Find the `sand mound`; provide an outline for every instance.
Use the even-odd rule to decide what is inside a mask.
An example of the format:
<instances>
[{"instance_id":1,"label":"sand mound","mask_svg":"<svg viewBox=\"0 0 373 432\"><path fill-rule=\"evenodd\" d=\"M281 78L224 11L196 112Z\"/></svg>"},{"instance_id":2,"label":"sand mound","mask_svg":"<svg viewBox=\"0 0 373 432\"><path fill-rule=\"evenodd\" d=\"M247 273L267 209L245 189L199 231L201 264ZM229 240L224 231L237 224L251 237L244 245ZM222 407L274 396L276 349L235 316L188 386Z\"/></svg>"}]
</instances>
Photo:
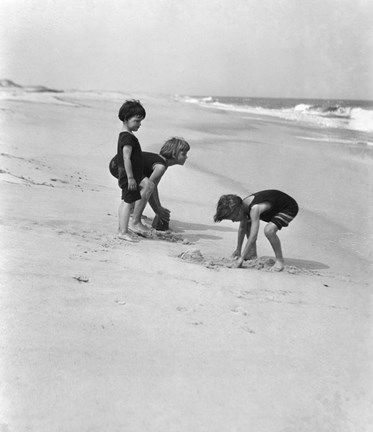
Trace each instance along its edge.
<instances>
[{"instance_id":1,"label":"sand mound","mask_svg":"<svg viewBox=\"0 0 373 432\"><path fill-rule=\"evenodd\" d=\"M228 268L232 268L233 258L210 258L208 259L204 257L199 249L190 249L177 256L184 260L192 263L201 264L210 269ZM272 266L275 264L275 259L262 257L254 260L246 261L243 263L242 268L247 269L253 269L263 271L271 271ZM290 274L299 275L309 275L313 276L322 274L319 272L294 266L285 265L284 269L283 271Z\"/></svg>"},{"instance_id":2,"label":"sand mound","mask_svg":"<svg viewBox=\"0 0 373 432\"><path fill-rule=\"evenodd\" d=\"M200 263L204 262L205 260L200 250L196 249L192 249L182 253L179 255L178 256L182 259L189 262Z\"/></svg>"}]
</instances>

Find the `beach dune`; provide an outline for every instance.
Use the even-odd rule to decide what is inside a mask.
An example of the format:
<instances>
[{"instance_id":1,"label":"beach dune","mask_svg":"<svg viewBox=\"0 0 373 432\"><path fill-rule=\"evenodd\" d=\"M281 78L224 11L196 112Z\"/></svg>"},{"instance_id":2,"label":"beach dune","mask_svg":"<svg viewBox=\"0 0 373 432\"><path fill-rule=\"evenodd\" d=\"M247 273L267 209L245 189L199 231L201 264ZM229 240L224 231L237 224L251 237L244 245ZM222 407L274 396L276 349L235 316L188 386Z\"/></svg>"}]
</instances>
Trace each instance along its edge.
<instances>
[{"instance_id":1,"label":"beach dune","mask_svg":"<svg viewBox=\"0 0 373 432\"><path fill-rule=\"evenodd\" d=\"M1 132L1 289L0 432L176 431L193 432L247 431L268 432L368 432L373 423L372 318L372 162L368 146L343 144L336 133L280 119L204 107L165 96L84 92L32 93L19 91L0 94ZM185 166L170 167L159 185L161 203L171 210L170 234L130 244L116 238L120 190L107 167L115 151L120 124L116 113L126 98L139 98L148 112L137 135L144 151L157 151L168 138L181 135L192 145ZM216 203L222 194L234 193L243 197L263 189L280 189L295 197L301 210L289 227L280 232L286 264L284 272L276 274L266 271L273 253L261 229L258 241L259 261L240 269L228 269L229 257L235 248L238 225L227 221L213 224ZM149 206L145 211L149 223L154 216Z\"/></svg>"}]
</instances>

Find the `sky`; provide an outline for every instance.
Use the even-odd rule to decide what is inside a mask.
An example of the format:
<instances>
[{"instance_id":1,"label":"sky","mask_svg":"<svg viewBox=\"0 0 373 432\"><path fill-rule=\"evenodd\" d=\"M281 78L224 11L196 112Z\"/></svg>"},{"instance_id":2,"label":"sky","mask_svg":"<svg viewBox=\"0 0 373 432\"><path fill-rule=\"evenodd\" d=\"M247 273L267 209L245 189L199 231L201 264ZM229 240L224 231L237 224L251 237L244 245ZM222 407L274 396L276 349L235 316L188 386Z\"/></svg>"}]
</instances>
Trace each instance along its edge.
<instances>
[{"instance_id":1,"label":"sky","mask_svg":"<svg viewBox=\"0 0 373 432\"><path fill-rule=\"evenodd\" d=\"M107 90L132 91L190 95L315 98L373 99L373 1L369 0L0 0L0 79L10 79L22 85L44 85L58 89Z\"/></svg>"}]
</instances>

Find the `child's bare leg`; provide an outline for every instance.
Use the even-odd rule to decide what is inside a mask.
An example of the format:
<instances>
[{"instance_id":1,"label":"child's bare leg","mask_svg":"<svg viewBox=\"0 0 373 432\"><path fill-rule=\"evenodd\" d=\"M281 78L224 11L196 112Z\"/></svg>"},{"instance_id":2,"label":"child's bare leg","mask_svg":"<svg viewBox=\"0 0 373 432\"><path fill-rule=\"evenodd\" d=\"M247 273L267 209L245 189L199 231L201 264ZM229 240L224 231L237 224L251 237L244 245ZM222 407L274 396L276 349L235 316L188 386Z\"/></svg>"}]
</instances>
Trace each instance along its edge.
<instances>
[{"instance_id":1,"label":"child's bare leg","mask_svg":"<svg viewBox=\"0 0 373 432\"><path fill-rule=\"evenodd\" d=\"M120 221L120 215L123 210L124 204L125 204L123 200L121 200L121 201L118 212L119 218L118 216L118 221ZM134 207L135 203L131 203L130 206L131 206L130 211L130 215L132 215L134 210ZM118 224L118 232L120 231L120 227Z\"/></svg>"},{"instance_id":2,"label":"child's bare leg","mask_svg":"<svg viewBox=\"0 0 373 432\"><path fill-rule=\"evenodd\" d=\"M120 232L121 226L121 215L123 211L124 203L123 199L122 201L121 199L120 205L118 209L118 233Z\"/></svg>"},{"instance_id":3,"label":"child's bare leg","mask_svg":"<svg viewBox=\"0 0 373 432\"><path fill-rule=\"evenodd\" d=\"M277 235L278 227L270 221L265 227L264 232L272 247L275 254L276 259L275 263L271 269L273 271L282 271L284 268L284 259L282 253L281 243L279 238Z\"/></svg>"},{"instance_id":4,"label":"child's bare leg","mask_svg":"<svg viewBox=\"0 0 373 432\"><path fill-rule=\"evenodd\" d=\"M143 196L141 199L136 202L133 213L132 217L132 221L129 223L130 227L133 231L146 232L150 231L150 230L147 226L142 223L141 218L143 212L145 208L147 203L147 199Z\"/></svg>"},{"instance_id":5,"label":"child's bare leg","mask_svg":"<svg viewBox=\"0 0 373 432\"><path fill-rule=\"evenodd\" d=\"M127 203L122 200L119 207L118 212L118 219L119 223L118 232L118 237L123 240L134 242L138 241L138 239L130 234L128 230L128 226L130 217L130 215L132 204L128 203Z\"/></svg>"},{"instance_id":6,"label":"child's bare leg","mask_svg":"<svg viewBox=\"0 0 373 432\"><path fill-rule=\"evenodd\" d=\"M154 183L146 179L142 179L144 180L140 183L141 189L140 191L141 195L141 200L136 201L133 213L132 220L130 223L130 227L133 231L144 232L148 232L151 230L141 222L141 217L144 210L151 195L154 190Z\"/></svg>"}]
</instances>

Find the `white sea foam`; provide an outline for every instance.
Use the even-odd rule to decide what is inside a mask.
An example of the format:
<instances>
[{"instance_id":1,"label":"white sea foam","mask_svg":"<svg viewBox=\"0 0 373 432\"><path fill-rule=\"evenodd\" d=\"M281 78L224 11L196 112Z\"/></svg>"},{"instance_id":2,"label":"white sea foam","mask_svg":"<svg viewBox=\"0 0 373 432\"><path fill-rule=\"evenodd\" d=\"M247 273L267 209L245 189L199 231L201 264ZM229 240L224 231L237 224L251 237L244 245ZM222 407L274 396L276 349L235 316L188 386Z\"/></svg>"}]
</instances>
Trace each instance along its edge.
<instances>
[{"instance_id":1,"label":"white sea foam","mask_svg":"<svg viewBox=\"0 0 373 432\"><path fill-rule=\"evenodd\" d=\"M268 104L264 107L258 104L257 100L248 98L243 98L237 103L219 101L219 98L215 98L210 96L204 97L177 96L175 99L182 102L198 104L206 108L211 108L257 115L274 117L323 127L355 130L365 132L373 132L373 110L363 108L348 106L342 106L337 103L327 103L324 101L320 101L320 105L314 105L306 103L298 103L291 106L283 106L271 108Z\"/></svg>"},{"instance_id":2,"label":"white sea foam","mask_svg":"<svg viewBox=\"0 0 373 432\"><path fill-rule=\"evenodd\" d=\"M366 147L373 146L373 142L365 141L363 141L351 138L352 139L331 138L329 136L319 137L297 136L297 138L304 140L320 142L333 142L341 144L353 145L357 146Z\"/></svg>"},{"instance_id":3,"label":"white sea foam","mask_svg":"<svg viewBox=\"0 0 373 432\"><path fill-rule=\"evenodd\" d=\"M351 117L349 125L350 129L367 131L372 133L373 129L373 111L360 108L353 108L351 112Z\"/></svg>"},{"instance_id":4,"label":"white sea foam","mask_svg":"<svg viewBox=\"0 0 373 432\"><path fill-rule=\"evenodd\" d=\"M299 104L295 106L294 110L300 112L304 112L310 109L308 108L311 108L311 105L305 104Z\"/></svg>"}]
</instances>

